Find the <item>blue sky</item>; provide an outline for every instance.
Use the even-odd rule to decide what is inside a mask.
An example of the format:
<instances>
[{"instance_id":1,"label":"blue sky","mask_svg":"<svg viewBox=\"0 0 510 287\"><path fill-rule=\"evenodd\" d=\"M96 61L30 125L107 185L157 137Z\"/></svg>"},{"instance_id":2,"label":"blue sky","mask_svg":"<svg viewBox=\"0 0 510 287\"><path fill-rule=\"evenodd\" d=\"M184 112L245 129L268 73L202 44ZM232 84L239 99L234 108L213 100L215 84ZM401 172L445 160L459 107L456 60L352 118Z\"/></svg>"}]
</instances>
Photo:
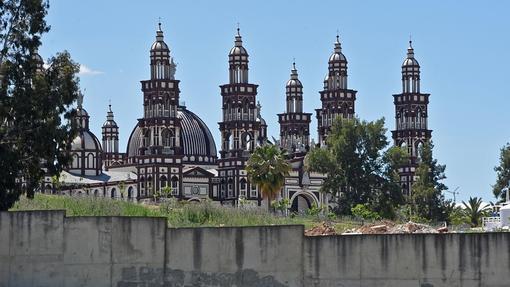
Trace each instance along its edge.
<instances>
[{"instance_id":1,"label":"blue sky","mask_svg":"<svg viewBox=\"0 0 510 287\"><path fill-rule=\"evenodd\" d=\"M388 130L394 129L394 108L391 95L401 90L400 69L411 33L416 56L422 67L422 92L430 93L429 125L432 129L436 156L441 163L446 164L447 184L452 190L459 186L459 198L464 200L472 196L481 196L486 201L493 200L491 185L495 180L494 166L498 163L499 149L510 140L507 111L510 106L508 87L510 73L506 69L510 64L508 29L510 2L503 1L326 1L97 1L58 0L50 2L50 10L47 19L52 29L44 38L40 53L45 58L65 49L69 51L74 59L86 67L81 77L81 88L86 89L84 105L91 116L91 129L100 138L100 128L105 119L109 99L120 128L121 148L125 149L130 132L142 114L142 95L139 81L149 78L149 49L154 39L158 20L160 16L165 38L178 65L176 76L181 82L181 100L207 123L215 138L218 147L221 96L218 86L228 81L227 53L233 45L236 23L240 23L244 44L250 55L250 82L260 85L258 97L262 105L262 114L269 126L268 134L277 137L279 132L276 115L285 109L285 83L289 77L292 61L295 57L300 78L304 86L304 109L309 112L320 106L319 92L327 69L327 60L332 51L337 29L340 33L343 51L349 62L349 88L357 90L356 112L361 119L372 120L385 117ZM316 139L316 121L312 121L311 130Z\"/></svg>"}]
</instances>

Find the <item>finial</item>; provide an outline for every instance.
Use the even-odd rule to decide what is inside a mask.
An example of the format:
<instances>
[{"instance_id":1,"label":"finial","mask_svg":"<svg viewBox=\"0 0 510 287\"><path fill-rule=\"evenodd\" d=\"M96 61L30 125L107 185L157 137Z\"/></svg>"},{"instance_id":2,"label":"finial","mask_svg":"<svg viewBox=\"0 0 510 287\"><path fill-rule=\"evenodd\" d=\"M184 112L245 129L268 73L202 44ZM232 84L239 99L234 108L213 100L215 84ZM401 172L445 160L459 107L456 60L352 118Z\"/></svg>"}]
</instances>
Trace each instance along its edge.
<instances>
[{"instance_id":1,"label":"finial","mask_svg":"<svg viewBox=\"0 0 510 287\"><path fill-rule=\"evenodd\" d=\"M78 93L77 102L78 108L82 109L80 108L82 108L83 100L84 96L82 92L79 89Z\"/></svg>"},{"instance_id":2,"label":"finial","mask_svg":"<svg viewBox=\"0 0 510 287\"><path fill-rule=\"evenodd\" d=\"M411 48L413 48L412 45L412 36L410 33L409 38L409 48L413 49Z\"/></svg>"},{"instance_id":3,"label":"finial","mask_svg":"<svg viewBox=\"0 0 510 287\"><path fill-rule=\"evenodd\" d=\"M238 21L237 24L237 35L240 36L240 25Z\"/></svg>"},{"instance_id":4,"label":"finial","mask_svg":"<svg viewBox=\"0 0 510 287\"><path fill-rule=\"evenodd\" d=\"M109 111L111 112L112 111L111 108L111 99L109 99Z\"/></svg>"},{"instance_id":5,"label":"finial","mask_svg":"<svg viewBox=\"0 0 510 287\"><path fill-rule=\"evenodd\" d=\"M337 28L336 35L337 42L339 42L339 31Z\"/></svg>"},{"instance_id":6,"label":"finial","mask_svg":"<svg viewBox=\"0 0 510 287\"><path fill-rule=\"evenodd\" d=\"M161 30L161 17L158 17L158 28L160 32Z\"/></svg>"},{"instance_id":7,"label":"finial","mask_svg":"<svg viewBox=\"0 0 510 287\"><path fill-rule=\"evenodd\" d=\"M295 62L295 58L293 58L293 69L296 70Z\"/></svg>"}]
</instances>

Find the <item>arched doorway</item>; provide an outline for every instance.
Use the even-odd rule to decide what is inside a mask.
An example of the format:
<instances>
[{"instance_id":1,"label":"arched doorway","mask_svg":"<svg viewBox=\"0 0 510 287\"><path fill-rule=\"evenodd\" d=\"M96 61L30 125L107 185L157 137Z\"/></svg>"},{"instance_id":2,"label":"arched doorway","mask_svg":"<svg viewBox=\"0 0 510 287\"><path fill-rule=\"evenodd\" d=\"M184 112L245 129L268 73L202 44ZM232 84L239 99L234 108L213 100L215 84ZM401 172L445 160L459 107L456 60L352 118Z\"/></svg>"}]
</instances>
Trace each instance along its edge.
<instances>
[{"instance_id":1,"label":"arched doorway","mask_svg":"<svg viewBox=\"0 0 510 287\"><path fill-rule=\"evenodd\" d=\"M300 214L304 213L313 206L313 204L317 205L318 207L319 203L318 200L314 194L310 192L306 191L301 191L294 194L293 194L290 200L291 204L291 209L290 207L291 212L300 213Z\"/></svg>"}]
</instances>

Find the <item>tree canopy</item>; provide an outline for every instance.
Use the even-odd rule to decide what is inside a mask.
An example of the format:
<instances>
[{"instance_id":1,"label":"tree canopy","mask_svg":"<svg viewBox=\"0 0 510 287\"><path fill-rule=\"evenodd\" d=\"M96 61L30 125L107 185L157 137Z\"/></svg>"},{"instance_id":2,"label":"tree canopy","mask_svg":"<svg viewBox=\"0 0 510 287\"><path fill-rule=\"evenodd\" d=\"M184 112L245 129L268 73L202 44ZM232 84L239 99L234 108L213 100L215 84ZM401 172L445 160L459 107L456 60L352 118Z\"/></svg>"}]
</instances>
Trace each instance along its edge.
<instances>
[{"instance_id":1,"label":"tree canopy","mask_svg":"<svg viewBox=\"0 0 510 287\"><path fill-rule=\"evenodd\" d=\"M417 180L412 187L411 198L412 210L413 216L430 221L448 221L447 207L447 203L442 192L448 189L446 185L441 182L446 178L445 173L446 166L438 164L437 159L433 159L433 148L434 146L432 142L429 142L424 144L420 152L420 162L416 171Z\"/></svg>"},{"instance_id":2,"label":"tree canopy","mask_svg":"<svg viewBox=\"0 0 510 287\"><path fill-rule=\"evenodd\" d=\"M40 57L37 53L43 34L50 31L45 19L49 5L47 1L37 0L9 0L0 2L0 91L0 163L0 210L6 210L17 200L22 192L26 192L29 197L33 196L34 190L38 188L45 173L58 174L69 160L67 151L75 131L70 120L73 112L72 106L78 94L78 77L79 65L72 61L68 52L62 52L49 59L44 68Z\"/></svg>"},{"instance_id":3,"label":"tree canopy","mask_svg":"<svg viewBox=\"0 0 510 287\"><path fill-rule=\"evenodd\" d=\"M359 204L367 205L371 210L379 213L384 218L394 218L396 207L404 202L399 183L398 168L408 157L405 151L397 147L386 149L389 144L385 134L384 119L371 122L363 121L357 118L346 120L339 117L334 122L326 140L326 146L313 148L306 157L306 166L309 170L326 174L327 176L322 186L321 191L331 194L331 201L334 205L334 211L338 214L351 214L352 208Z\"/></svg>"},{"instance_id":4,"label":"tree canopy","mask_svg":"<svg viewBox=\"0 0 510 287\"><path fill-rule=\"evenodd\" d=\"M497 178L496 182L493 186L493 193L496 198L500 201L506 201L506 191L507 193L510 181L510 144L507 143L504 147L501 148L499 160L499 165L494 168L495 172L496 170Z\"/></svg>"},{"instance_id":5,"label":"tree canopy","mask_svg":"<svg viewBox=\"0 0 510 287\"><path fill-rule=\"evenodd\" d=\"M268 202L268 211L271 207L271 200L273 200L281 189L284 184L285 178L290 172L291 168L285 157L285 153L279 149L276 145L268 144L264 144L264 145L257 147L247 162L246 169L250 183L258 186L263 196Z\"/></svg>"}]
</instances>

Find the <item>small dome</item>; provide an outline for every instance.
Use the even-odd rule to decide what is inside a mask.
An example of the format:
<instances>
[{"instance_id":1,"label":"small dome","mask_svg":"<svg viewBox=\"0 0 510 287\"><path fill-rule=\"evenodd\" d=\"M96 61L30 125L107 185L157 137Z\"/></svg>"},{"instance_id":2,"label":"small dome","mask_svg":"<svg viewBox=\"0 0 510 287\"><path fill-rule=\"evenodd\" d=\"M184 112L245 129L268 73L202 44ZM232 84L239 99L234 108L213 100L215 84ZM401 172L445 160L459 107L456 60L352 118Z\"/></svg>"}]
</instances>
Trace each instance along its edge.
<instances>
[{"instance_id":1,"label":"small dome","mask_svg":"<svg viewBox=\"0 0 510 287\"><path fill-rule=\"evenodd\" d=\"M288 80L288 81L286 85L289 87L301 87L302 85L302 84L299 79L292 79Z\"/></svg>"},{"instance_id":2,"label":"small dome","mask_svg":"<svg viewBox=\"0 0 510 287\"><path fill-rule=\"evenodd\" d=\"M114 121L114 117L113 112L111 108L111 104L110 103L109 108L107 114L107 120L104 122L103 127L118 127L117 123Z\"/></svg>"},{"instance_id":3,"label":"small dome","mask_svg":"<svg viewBox=\"0 0 510 287\"><path fill-rule=\"evenodd\" d=\"M295 64L295 62L293 62L293 67L291 70L290 78L287 82L286 86L289 87L302 87L302 84L298 78L298 73Z\"/></svg>"},{"instance_id":4,"label":"small dome","mask_svg":"<svg viewBox=\"0 0 510 287\"><path fill-rule=\"evenodd\" d=\"M341 44L339 40L339 36L337 34L337 39L335 43L335 46L334 51L330 57L329 58L329 62L345 62L347 61L345 56L343 55L341 47Z\"/></svg>"},{"instance_id":5,"label":"small dome","mask_svg":"<svg viewBox=\"0 0 510 287\"><path fill-rule=\"evenodd\" d=\"M71 144L71 151L79 151L84 150L97 152L101 152L101 146L99 141L95 135L91 132L86 130L83 130L79 132L78 136L75 137Z\"/></svg>"},{"instance_id":6,"label":"small dome","mask_svg":"<svg viewBox=\"0 0 510 287\"><path fill-rule=\"evenodd\" d=\"M330 62L335 61L346 61L346 57L342 54L344 53L334 53L330 56L329 60Z\"/></svg>"},{"instance_id":7,"label":"small dome","mask_svg":"<svg viewBox=\"0 0 510 287\"><path fill-rule=\"evenodd\" d=\"M235 43L234 47L230 50L229 55L230 56L248 56L247 50L243 47L242 42L242 36L241 38L239 27L237 30L237 34L235 37Z\"/></svg>"},{"instance_id":8,"label":"small dome","mask_svg":"<svg viewBox=\"0 0 510 287\"><path fill-rule=\"evenodd\" d=\"M402 66L402 67L409 66L419 66L419 65L418 61L414 58L406 58L403 63Z\"/></svg>"},{"instance_id":9,"label":"small dome","mask_svg":"<svg viewBox=\"0 0 510 287\"><path fill-rule=\"evenodd\" d=\"M248 55L248 54L245 48L241 46L235 46L230 50L229 55L232 56L236 55L234 56Z\"/></svg>"},{"instance_id":10,"label":"small dome","mask_svg":"<svg viewBox=\"0 0 510 287\"><path fill-rule=\"evenodd\" d=\"M412 46L412 41L409 41L409 45L406 59L403 62L402 67L414 66L418 66L419 68L419 64L417 60L415 59L414 54L414 49Z\"/></svg>"},{"instance_id":11,"label":"small dome","mask_svg":"<svg viewBox=\"0 0 510 287\"><path fill-rule=\"evenodd\" d=\"M82 107L78 107L76 110L76 116L81 117L87 117L89 116L87 111Z\"/></svg>"},{"instance_id":12,"label":"small dome","mask_svg":"<svg viewBox=\"0 0 510 287\"><path fill-rule=\"evenodd\" d=\"M152 50L167 50L169 49L167 44L163 41L156 41L152 44L151 49Z\"/></svg>"}]
</instances>

